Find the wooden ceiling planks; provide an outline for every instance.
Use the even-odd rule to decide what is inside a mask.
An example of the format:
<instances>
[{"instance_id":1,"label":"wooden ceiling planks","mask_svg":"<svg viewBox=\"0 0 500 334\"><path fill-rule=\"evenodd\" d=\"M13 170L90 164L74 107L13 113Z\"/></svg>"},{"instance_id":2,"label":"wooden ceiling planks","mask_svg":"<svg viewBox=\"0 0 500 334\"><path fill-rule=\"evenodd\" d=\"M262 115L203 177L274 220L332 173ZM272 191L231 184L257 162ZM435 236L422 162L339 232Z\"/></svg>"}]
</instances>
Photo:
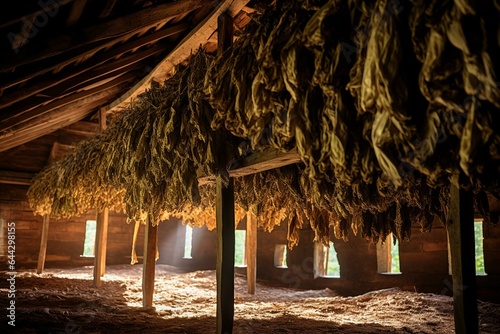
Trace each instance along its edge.
<instances>
[{"instance_id":1,"label":"wooden ceiling planks","mask_svg":"<svg viewBox=\"0 0 500 334\"><path fill-rule=\"evenodd\" d=\"M100 86L72 94L62 98L55 100L52 102L26 112L17 114L6 121L0 123L1 129L0 134L0 138L2 138L2 134L15 127L19 127L23 123L35 118L39 118L46 113L50 111L56 110L59 108L77 103L81 100L83 100L95 95L96 93L107 92L108 89L115 87L126 82L133 81L136 76L134 73L125 73L117 78Z\"/></svg>"},{"instance_id":2,"label":"wooden ceiling planks","mask_svg":"<svg viewBox=\"0 0 500 334\"><path fill-rule=\"evenodd\" d=\"M38 117L33 118L12 128L7 132L0 134L0 152L19 145L26 143L43 135L57 130L78 121L85 119L89 114L89 110L94 110L105 102L109 100L110 96L117 94L129 85L123 83L116 86L98 92L91 95L68 104L52 110Z\"/></svg>"},{"instance_id":3,"label":"wooden ceiling planks","mask_svg":"<svg viewBox=\"0 0 500 334\"><path fill-rule=\"evenodd\" d=\"M106 47L110 47L118 43L127 41L139 32L148 30L156 25L182 14L196 9L202 6L209 4L209 0L196 1L194 0L184 0L171 3L165 3L160 5L148 7L142 10L123 17L99 24L93 25L75 33L68 33L53 37L48 38L38 43L44 47L33 46L24 50L21 49L18 54L3 62L0 66L0 72L8 72L13 70L22 65L32 63L76 49L91 46L96 42L103 42L97 47L92 47L84 53L87 54L94 53Z\"/></svg>"},{"instance_id":4,"label":"wooden ceiling planks","mask_svg":"<svg viewBox=\"0 0 500 334\"><path fill-rule=\"evenodd\" d=\"M0 184L22 185L31 185L31 180L34 178L35 174L33 173L20 172L12 171L8 171L0 170Z\"/></svg>"},{"instance_id":5,"label":"wooden ceiling planks","mask_svg":"<svg viewBox=\"0 0 500 334\"><path fill-rule=\"evenodd\" d=\"M0 108L7 108L15 103L53 87L59 86L56 91L63 92L67 89L62 89L63 87L68 88L68 80L75 78L69 86L89 80L93 77L116 72L125 66L130 65L149 57L158 54L164 50L164 46L155 46L144 51L138 52L112 63L98 66L91 66L101 62L97 59L93 64L87 65L82 64L69 73L65 72L50 76L47 80L38 82L30 86L15 91L10 94L0 97ZM0 121L8 116L1 115ZM3 127L0 122L0 129ZM49 96L51 94L44 94Z\"/></svg>"},{"instance_id":6,"label":"wooden ceiling planks","mask_svg":"<svg viewBox=\"0 0 500 334\"><path fill-rule=\"evenodd\" d=\"M182 33L188 29L189 25L185 23L182 23L156 32L138 39L122 44L117 47L90 60L80 66L75 67L68 73L64 73L60 76L69 78L73 77L113 59L118 58L129 52L133 52L140 48L156 42L164 38ZM54 70L59 67L65 67L73 63L75 63L84 56L90 56L90 52L83 54L79 54L73 57L68 58L60 62L56 62L52 64L43 64L42 67L35 71L26 73L20 77L13 78L10 82L6 82L0 83L0 88L8 88L25 82L33 78ZM99 51L100 47L95 47L91 52L95 52Z\"/></svg>"},{"instance_id":7,"label":"wooden ceiling planks","mask_svg":"<svg viewBox=\"0 0 500 334\"><path fill-rule=\"evenodd\" d=\"M131 88L122 96L107 106L106 110L111 111L116 110L122 107L147 89L153 81L162 82L167 79L175 67L190 56L196 49L205 43L217 28L217 17L224 12L228 11L232 17L236 15L248 4L249 0L225 0L219 2L215 8L173 49L163 60L159 62L153 70L145 77Z\"/></svg>"},{"instance_id":8,"label":"wooden ceiling planks","mask_svg":"<svg viewBox=\"0 0 500 334\"><path fill-rule=\"evenodd\" d=\"M152 81L160 81L168 75L168 69L184 61L201 45L213 45L207 40L216 28L214 17L229 8L232 16L244 14L245 20L239 20L244 26L247 12L254 9L246 6L248 1L235 0L223 1L202 0L148 1L108 0L101 2L78 0L51 1L23 6L19 3L16 8L5 14L5 19L0 25L0 32L6 33L23 31L26 18L33 17L34 29L39 28L40 32L19 43L17 52L4 52L0 66L0 161L8 156L14 169L31 172L40 170L46 163L52 146L57 143L57 157L64 155L78 142L97 135L96 123L82 120L94 120L93 115L104 106L107 114L114 112L107 106L125 93L142 77L147 76L140 86L147 88ZM57 13L57 16L50 16L49 27L37 27L37 16ZM10 169L7 165L0 163L0 169ZM160 56L164 63L155 67Z\"/></svg>"}]
</instances>

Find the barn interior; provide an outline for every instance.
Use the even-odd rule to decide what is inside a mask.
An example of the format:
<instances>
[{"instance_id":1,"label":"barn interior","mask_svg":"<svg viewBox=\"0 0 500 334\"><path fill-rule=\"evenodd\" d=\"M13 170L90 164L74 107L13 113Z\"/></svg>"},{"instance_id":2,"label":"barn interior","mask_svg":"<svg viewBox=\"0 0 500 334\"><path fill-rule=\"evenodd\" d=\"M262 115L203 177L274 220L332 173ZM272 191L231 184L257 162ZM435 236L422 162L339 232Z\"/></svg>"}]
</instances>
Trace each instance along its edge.
<instances>
[{"instance_id":1,"label":"barn interior","mask_svg":"<svg viewBox=\"0 0 500 334\"><path fill-rule=\"evenodd\" d=\"M500 78L500 7L497 2L464 1L324 0L283 1L279 0L41 0L37 2L15 2L1 14L0 93L0 248L2 333L145 333L500 333Z\"/></svg>"}]
</instances>

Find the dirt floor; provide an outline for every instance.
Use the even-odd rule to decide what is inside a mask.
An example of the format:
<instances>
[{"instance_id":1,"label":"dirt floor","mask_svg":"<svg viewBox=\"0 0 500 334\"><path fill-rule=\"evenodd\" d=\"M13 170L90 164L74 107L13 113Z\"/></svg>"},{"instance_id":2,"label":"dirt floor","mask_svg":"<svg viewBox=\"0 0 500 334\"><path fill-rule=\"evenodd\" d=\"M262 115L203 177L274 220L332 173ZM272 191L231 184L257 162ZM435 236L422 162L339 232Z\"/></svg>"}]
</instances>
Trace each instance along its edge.
<instances>
[{"instance_id":1,"label":"dirt floor","mask_svg":"<svg viewBox=\"0 0 500 334\"><path fill-rule=\"evenodd\" d=\"M142 265L108 266L102 288L97 289L92 286L92 267L72 269L50 269L38 276L33 270L19 271L16 280L16 330L6 324L8 320L4 315L0 324L0 333L72 333L214 333L216 306L216 280L214 271L201 271L185 273L167 265L158 265L156 273L155 309L143 309L141 283ZM258 282L255 296L246 294L246 278L237 276L235 280L235 316L234 333L453 333L453 305L450 297L440 295L404 292L397 289L390 289L375 291L356 297L339 297L331 290L296 290L273 287L265 282ZM500 304L479 303L481 333L500 333ZM8 291L5 287L6 274L1 274L1 308L5 310Z\"/></svg>"}]
</instances>

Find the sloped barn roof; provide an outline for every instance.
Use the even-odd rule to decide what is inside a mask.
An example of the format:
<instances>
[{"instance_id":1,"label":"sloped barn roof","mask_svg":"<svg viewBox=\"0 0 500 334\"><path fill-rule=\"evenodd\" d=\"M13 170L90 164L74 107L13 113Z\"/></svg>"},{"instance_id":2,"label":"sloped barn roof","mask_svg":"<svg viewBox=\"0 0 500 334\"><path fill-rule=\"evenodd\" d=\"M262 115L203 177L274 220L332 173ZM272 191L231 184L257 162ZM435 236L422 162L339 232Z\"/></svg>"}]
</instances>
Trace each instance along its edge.
<instances>
[{"instance_id":1,"label":"sloped barn roof","mask_svg":"<svg viewBox=\"0 0 500 334\"><path fill-rule=\"evenodd\" d=\"M80 140L94 136L98 131L97 116L100 109L109 114L119 110L133 97L142 92L154 81L161 82L170 75L174 67L186 59L190 53L201 45L208 51L216 50L216 14L229 8L235 19L236 26L241 28L250 21L248 14L254 11L249 1L175 0L171 1L121 0L41 0L36 2L15 1L10 4L8 9L2 11L0 25L0 111L0 182L27 184L34 173L39 171L50 161L66 154Z\"/></svg>"}]
</instances>

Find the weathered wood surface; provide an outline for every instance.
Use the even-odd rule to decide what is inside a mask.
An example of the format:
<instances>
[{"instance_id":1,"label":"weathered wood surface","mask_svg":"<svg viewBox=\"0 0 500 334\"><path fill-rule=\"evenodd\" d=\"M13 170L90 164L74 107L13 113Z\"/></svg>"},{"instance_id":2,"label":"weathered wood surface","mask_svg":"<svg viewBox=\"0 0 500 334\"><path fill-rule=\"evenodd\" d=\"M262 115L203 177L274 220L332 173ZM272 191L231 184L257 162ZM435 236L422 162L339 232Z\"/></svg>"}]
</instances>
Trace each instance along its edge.
<instances>
[{"instance_id":1,"label":"weathered wood surface","mask_svg":"<svg viewBox=\"0 0 500 334\"><path fill-rule=\"evenodd\" d=\"M181 14L185 13L210 4L211 0L180 0L175 2L163 3L155 6L151 6L126 16L122 17L102 23L93 25L78 32L78 36L69 33L55 37L51 37L39 43L45 47L28 50L23 50L14 58L4 62L0 66L0 72L9 72L20 66L38 61L80 48L90 47L86 54L91 55L106 47L110 47L120 42L124 42L141 32L146 31ZM97 51L92 44L103 40L107 44L101 44ZM80 57L86 56L81 54Z\"/></svg>"},{"instance_id":2,"label":"weathered wood surface","mask_svg":"<svg viewBox=\"0 0 500 334\"><path fill-rule=\"evenodd\" d=\"M478 333L478 318L477 289L475 267L474 213L472 192L460 189L456 186L458 183L458 177L455 177L452 183L450 194L451 198L447 227L449 240L452 272L454 309L455 333L462 334L467 334Z\"/></svg>"},{"instance_id":3,"label":"weathered wood surface","mask_svg":"<svg viewBox=\"0 0 500 334\"><path fill-rule=\"evenodd\" d=\"M257 263L257 217L250 210L247 214L246 235L246 249L247 277L247 288L249 294L255 294L256 283Z\"/></svg>"},{"instance_id":4,"label":"weathered wood surface","mask_svg":"<svg viewBox=\"0 0 500 334\"><path fill-rule=\"evenodd\" d=\"M232 333L234 312L234 265L235 243L235 225L233 180L231 178L227 187L223 184L222 178L218 175L216 185L216 212L217 246L217 312L216 316L217 330L217 334Z\"/></svg>"},{"instance_id":5,"label":"weathered wood surface","mask_svg":"<svg viewBox=\"0 0 500 334\"><path fill-rule=\"evenodd\" d=\"M155 264L157 252L158 225L154 226L148 221L146 225L145 233L143 267L143 280L142 284L143 294L143 308L149 308L153 306L153 302L155 274Z\"/></svg>"},{"instance_id":6,"label":"weathered wood surface","mask_svg":"<svg viewBox=\"0 0 500 334\"><path fill-rule=\"evenodd\" d=\"M0 184L26 185L31 185L32 180L35 175L34 173L19 172L15 171L10 171L0 170Z\"/></svg>"},{"instance_id":7,"label":"weathered wood surface","mask_svg":"<svg viewBox=\"0 0 500 334\"><path fill-rule=\"evenodd\" d=\"M49 215L45 215L43 219L42 234L41 232L40 248L37 267L37 274L41 274L43 272L45 263L47 246L48 238L49 227L50 217Z\"/></svg>"},{"instance_id":8,"label":"weathered wood surface","mask_svg":"<svg viewBox=\"0 0 500 334\"><path fill-rule=\"evenodd\" d=\"M233 163L228 171L230 177L240 177L257 173L293 164L301 162L300 156L296 148L295 148L287 152L283 152L275 149L270 149L260 152L254 153L247 157L236 161ZM215 182L215 176L211 175L212 176L203 176L198 179L200 185Z\"/></svg>"},{"instance_id":9,"label":"weathered wood surface","mask_svg":"<svg viewBox=\"0 0 500 334\"><path fill-rule=\"evenodd\" d=\"M236 15L249 1L245 0L224 0L216 3L214 10L189 33L162 61L158 63L150 73L120 97L107 106L107 110L115 110L122 107L150 87L152 81L163 82L172 74L172 70L179 64L186 59L197 49L207 41L217 28L217 19L223 12L227 12L232 16Z\"/></svg>"}]
</instances>

